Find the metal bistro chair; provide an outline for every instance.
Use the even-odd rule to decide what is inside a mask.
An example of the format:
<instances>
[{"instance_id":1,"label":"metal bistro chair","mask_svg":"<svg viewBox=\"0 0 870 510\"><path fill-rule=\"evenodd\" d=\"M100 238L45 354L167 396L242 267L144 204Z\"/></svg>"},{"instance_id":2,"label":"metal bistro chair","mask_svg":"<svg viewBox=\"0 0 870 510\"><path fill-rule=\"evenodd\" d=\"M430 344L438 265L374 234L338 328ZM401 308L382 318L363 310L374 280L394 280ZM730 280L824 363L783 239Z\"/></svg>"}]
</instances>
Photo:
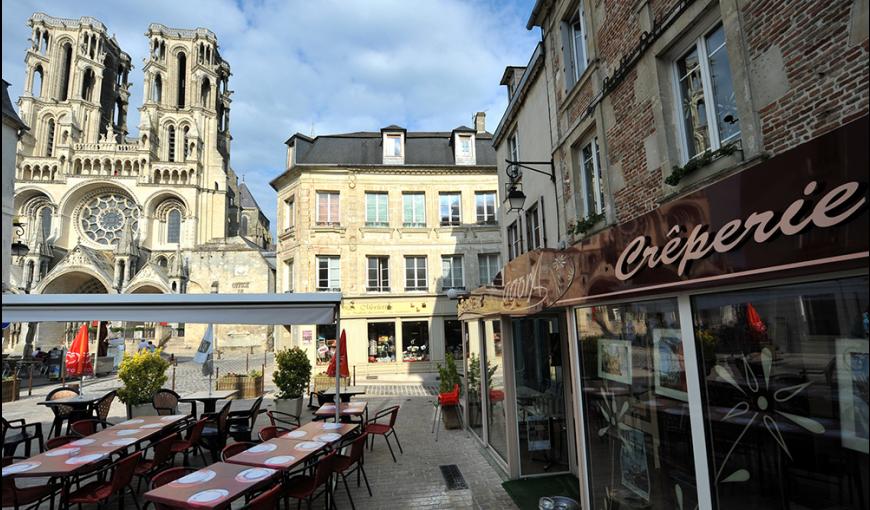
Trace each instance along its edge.
<instances>
[{"instance_id":1,"label":"metal bistro chair","mask_svg":"<svg viewBox=\"0 0 870 510\"><path fill-rule=\"evenodd\" d=\"M364 452L368 435L364 432L349 443L350 449L348 455L336 455L334 461L334 473L340 476L343 482L349 500L353 510L355 508L346 477L356 471L357 475L357 487L360 487L360 474L364 480L370 497L373 495L363 466L364 462ZM337 451L341 451L340 447Z\"/></svg>"},{"instance_id":2,"label":"metal bistro chair","mask_svg":"<svg viewBox=\"0 0 870 510\"><path fill-rule=\"evenodd\" d=\"M50 407L55 416L47 437L51 437L53 433L60 436L63 423L69 419L75 408L68 406L62 405L60 406L52 406ZM68 387L63 387L52 390L46 397L46 401L59 400L74 397L79 395L79 391Z\"/></svg>"},{"instance_id":3,"label":"metal bistro chair","mask_svg":"<svg viewBox=\"0 0 870 510\"><path fill-rule=\"evenodd\" d=\"M204 465L208 465L200 444L202 432L206 424L206 419L201 419L191 426L186 439L174 439L171 449L173 459L177 453L182 453L184 466L188 466L188 457L191 453L195 454L198 453Z\"/></svg>"},{"instance_id":4,"label":"metal bistro chair","mask_svg":"<svg viewBox=\"0 0 870 510\"><path fill-rule=\"evenodd\" d=\"M298 475L291 478L287 481L285 495L286 496L299 500L300 506L302 500L306 500L307 505L310 510L311 502L322 495L331 495L331 491L330 484L327 483L333 471L335 451L332 451L321 456L313 467L313 475ZM318 488L323 486L323 491L317 492Z\"/></svg>"},{"instance_id":5,"label":"metal bistro chair","mask_svg":"<svg viewBox=\"0 0 870 510\"><path fill-rule=\"evenodd\" d=\"M365 424L364 431L372 435L370 450L374 447L374 439L373 435L380 435L384 437L389 449L394 462L397 461L389 440L390 434L394 437L401 452L403 455L403 450L395 430L395 424L400 406L396 405L379 411L374 417ZM378 423L378 420L385 417L389 417L388 423Z\"/></svg>"}]
</instances>

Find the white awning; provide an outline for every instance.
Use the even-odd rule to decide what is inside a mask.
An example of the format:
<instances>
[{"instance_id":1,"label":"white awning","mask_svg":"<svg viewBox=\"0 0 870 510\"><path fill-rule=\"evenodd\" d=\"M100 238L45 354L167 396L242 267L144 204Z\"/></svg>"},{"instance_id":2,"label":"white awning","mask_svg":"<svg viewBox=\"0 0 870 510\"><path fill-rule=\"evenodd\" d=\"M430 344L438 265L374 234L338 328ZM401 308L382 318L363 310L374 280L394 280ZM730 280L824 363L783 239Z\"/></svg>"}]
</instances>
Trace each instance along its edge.
<instances>
[{"instance_id":1,"label":"white awning","mask_svg":"<svg viewBox=\"0 0 870 510\"><path fill-rule=\"evenodd\" d=\"M2 294L2 322L72 322L98 320L110 321L174 322L198 324L253 324L264 325L335 324L341 293L288 293L284 294Z\"/></svg>"}]
</instances>

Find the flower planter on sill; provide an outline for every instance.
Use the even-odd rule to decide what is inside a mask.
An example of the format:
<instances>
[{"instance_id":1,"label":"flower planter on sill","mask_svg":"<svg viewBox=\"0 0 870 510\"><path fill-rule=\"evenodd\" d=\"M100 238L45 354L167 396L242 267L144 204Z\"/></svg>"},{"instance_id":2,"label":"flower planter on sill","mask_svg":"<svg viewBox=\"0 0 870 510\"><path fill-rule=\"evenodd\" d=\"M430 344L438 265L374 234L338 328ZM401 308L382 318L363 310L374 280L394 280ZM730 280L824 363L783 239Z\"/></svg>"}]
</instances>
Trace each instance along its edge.
<instances>
[{"instance_id":1,"label":"flower planter on sill","mask_svg":"<svg viewBox=\"0 0 870 510\"><path fill-rule=\"evenodd\" d=\"M217 381L216 386L216 390L235 390L239 392L234 398L243 399L250 399L262 396L264 392L263 383L263 376L253 377L249 375L226 374L221 376Z\"/></svg>"},{"instance_id":2,"label":"flower planter on sill","mask_svg":"<svg viewBox=\"0 0 870 510\"><path fill-rule=\"evenodd\" d=\"M19 399L20 389L20 380L16 378L12 378L10 379L3 379L2 384L2 403L16 401Z\"/></svg>"}]
</instances>

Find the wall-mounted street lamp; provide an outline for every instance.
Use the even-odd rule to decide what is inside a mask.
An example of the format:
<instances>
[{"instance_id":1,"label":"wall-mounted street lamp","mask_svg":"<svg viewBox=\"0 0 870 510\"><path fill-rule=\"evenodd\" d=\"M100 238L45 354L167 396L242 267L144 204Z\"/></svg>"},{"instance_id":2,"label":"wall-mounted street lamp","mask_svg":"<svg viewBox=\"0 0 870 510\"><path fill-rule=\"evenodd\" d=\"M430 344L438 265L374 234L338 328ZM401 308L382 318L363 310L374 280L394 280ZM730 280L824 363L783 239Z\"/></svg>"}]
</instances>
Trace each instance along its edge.
<instances>
[{"instance_id":1,"label":"wall-mounted street lamp","mask_svg":"<svg viewBox=\"0 0 870 510\"><path fill-rule=\"evenodd\" d=\"M516 210L518 214L522 211L526 196L522 190L517 187L521 174L520 170L525 169L548 176L553 184L556 203L555 209L556 213L557 238L561 239L561 228L559 214L558 195L558 191L555 172L555 166L553 160L547 161L513 161L506 159L507 166L506 173L510 180L507 197L509 208L508 212ZM544 166L546 170L535 168L537 166Z\"/></svg>"},{"instance_id":2,"label":"wall-mounted street lamp","mask_svg":"<svg viewBox=\"0 0 870 510\"><path fill-rule=\"evenodd\" d=\"M13 256L20 257L26 256L29 251L28 245L24 242L25 224L16 218L13 222L13 226L15 229L15 238L10 249Z\"/></svg>"},{"instance_id":3,"label":"wall-mounted street lamp","mask_svg":"<svg viewBox=\"0 0 870 510\"><path fill-rule=\"evenodd\" d=\"M523 207L526 197L522 190L517 189L515 185L512 185L508 192L507 199L509 206L508 212L516 210L517 211L522 211Z\"/></svg>"}]
</instances>

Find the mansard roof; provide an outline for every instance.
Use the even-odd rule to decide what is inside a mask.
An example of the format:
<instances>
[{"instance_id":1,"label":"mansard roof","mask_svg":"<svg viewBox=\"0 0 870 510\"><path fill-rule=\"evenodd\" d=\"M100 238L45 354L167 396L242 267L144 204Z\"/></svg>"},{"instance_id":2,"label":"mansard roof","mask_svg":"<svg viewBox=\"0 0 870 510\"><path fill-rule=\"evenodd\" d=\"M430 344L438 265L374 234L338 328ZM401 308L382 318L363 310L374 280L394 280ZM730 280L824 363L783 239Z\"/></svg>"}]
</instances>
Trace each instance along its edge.
<instances>
[{"instance_id":1,"label":"mansard roof","mask_svg":"<svg viewBox=\"0 0 870 510\"><path fill-rule=\"evenodd\" d=\"M16 125L20 129L29 129L27 125L21 120L12 104L8 91L9 82L4 79L2 81L3 86L2 109L2 114L5 121L9 121Z\"/></svg>"}]
</instances>

